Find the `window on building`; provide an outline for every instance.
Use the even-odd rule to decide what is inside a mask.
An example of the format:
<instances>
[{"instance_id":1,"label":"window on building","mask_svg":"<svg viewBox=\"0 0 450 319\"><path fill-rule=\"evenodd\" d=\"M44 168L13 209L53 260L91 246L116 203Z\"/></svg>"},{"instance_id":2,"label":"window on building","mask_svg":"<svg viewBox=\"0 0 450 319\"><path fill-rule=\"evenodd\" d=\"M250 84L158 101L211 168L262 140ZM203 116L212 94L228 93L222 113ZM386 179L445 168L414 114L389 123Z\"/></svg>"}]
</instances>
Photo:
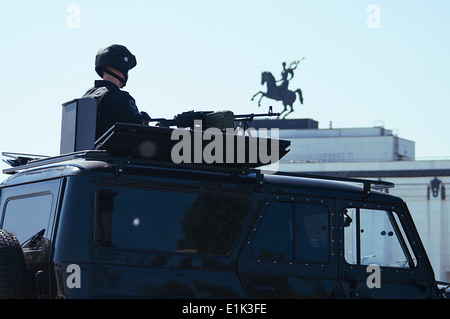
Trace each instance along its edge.
<instances>
[{"instance_id":1,"label":"window on building","mask_svg":"<svg viewBox=\"0 0 450 319\"><path fill-rule=\"evenodd\" d=\"M252 243L251 248L252 255L260 260L287 261L322 262L326 261L329 256L330 247L329 238L330 234L329 219L329 212L326 206L323 205L295 202L274 201L270 205L263 217L261 222L257 227L257 231Z\"/></svg>"},{"instance_id":2,"label":"window on building","mask_svg":"<svg viewBox=\"0 0 450 319\"><path fill-rule=\"evenodd\" d=\"M250 202L248 198L244 197L220 194L200 193L153 189L117 187L103 187L98 194L97 231L96 238L102 245L122 249L144 250L153 251L194 253L224 255L228 254L232 248L250 211Z\"/></svg>"},{"instance_id":3,"label":"window on building","mask_svg":"<svg viewBox=\"0 0 450 319\"><path fill-rule=\"evenodd\" d=\"M411 268L416 265L416 260L413 255L411 248L400 223L396 212L372 209L354 208L348 208L344 217L345 219L344 223L345 227L344 235L345 247L345 260L350 264L364 265L375 264L381 266L390 267Z\"/></svg>"}]
</instances>

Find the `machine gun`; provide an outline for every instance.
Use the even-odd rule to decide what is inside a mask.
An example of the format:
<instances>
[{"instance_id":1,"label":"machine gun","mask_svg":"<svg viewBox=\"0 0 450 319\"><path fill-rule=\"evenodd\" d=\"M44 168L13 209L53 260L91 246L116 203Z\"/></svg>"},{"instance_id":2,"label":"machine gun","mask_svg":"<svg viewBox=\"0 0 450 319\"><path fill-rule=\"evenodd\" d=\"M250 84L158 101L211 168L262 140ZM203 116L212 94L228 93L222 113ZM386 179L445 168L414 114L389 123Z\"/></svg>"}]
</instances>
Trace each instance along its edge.
<instances>
[{"instance_id":1,"label":"machine gun","mask_svg":"<svg viewBox=\"0 0 450 319\"><path fill-rule=\"evenodd\" d=\"M157 118L152 118L149 122L157 122L156 126L161 127L167 127L176 126L179 128L189 128L193 130L195 127L195 121L201 121L202 129L212 128L213 127L221 129L223 131L228 128L236 128L235 122L242 122L244 130L248 128L248 122L250 122L256 117L279 116L281 113L273 113L271 105L268 113L260 114L253 114L255 113L236 115L231 111L221 111L217 112L211 111L189 111L178 114L173 119Z\"/></svg>"}]
</instances>

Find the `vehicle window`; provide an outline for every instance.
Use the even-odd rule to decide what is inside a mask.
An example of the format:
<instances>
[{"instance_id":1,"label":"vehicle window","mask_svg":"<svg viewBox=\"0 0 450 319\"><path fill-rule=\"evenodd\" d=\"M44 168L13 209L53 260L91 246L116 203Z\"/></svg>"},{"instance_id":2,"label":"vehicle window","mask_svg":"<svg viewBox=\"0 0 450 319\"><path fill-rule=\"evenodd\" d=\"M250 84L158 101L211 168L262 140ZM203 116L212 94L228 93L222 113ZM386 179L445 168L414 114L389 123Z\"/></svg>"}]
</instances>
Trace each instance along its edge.
<instances>
[{"instance_id":1,"label":"vehicle window","mask_svg":"<svg viewBox=\"0 0 450 319\"><path fill-rule=\"evenodd\" d=\"M288 202L272 202L261 224L258 228L257 234L253 242L252 249L252 254L259 259L268 260L281 260L286 261L294 259L294 250L293 209L293 204Z\"/></svg>"},{"instance_id":2,"label":"vehicle window","mask_svg":"<svg viewBox=\"0 0 450 319\"><path fill-rule=\"evenodd\" d=\"M263 217L262 222L257 227L257 232L251 246L251 253L256 258L265 260L319 262L323 262L328 259L330 247L329 240L329 213L327 207L322 205L294 202L273 201L270 205Z\"/></svg>"},{"instance_id":3,"label":"vehicle window","mask_svg":"<svg viewBox=\"0 0 450 319\"><path fill-rule=\"evenodd\" d=\"M318 205L299 203L295 203L296 230L295 234L296 240L296 251L295 260L322 262L327 260L329 255L329 212L325 205Z\"/></svg>"},{"instance_id":4,"label":"vehicle window","mask_svg":"<svg viewBox=\"0 0 450 319\"><path fill-rule=\"evenodd\" d=\"M358 264L363 265L376 264L380 266L402 268L411 268L416 265L416 261L412 253L410 246L404 233L396 212L372 209L354 208L348 208L344 217L346 222L344 222L345 229L344 233L345 247L345 260L351 264Z\"/></svg>"},{"instance_id":5,"label":"vehicle window","mask_svg":"<svg viewBox=\"0 0 450 319\"><path fill-rule=\"evenodd\" d=\"M50 193L27 197L21 197L9 199L7 201L4 213L3 229L11 231L17 238L21 244L43 229L48 230L49 216L50 218L53 196L51 193ZM43 236L47 238L47 230Z\"/></svg>"},{"instance_id":6,"label":"vehicle window","mask_svg":"<svg viewBox=\"0 0 450 319\"><path fill-rule=\"evenodd\" d=\"M247 198L225 195L204 193L200 194L175 191L137 188L115 187L103 187L98 194L98 207L96 237L99 243L105 246L124 249L211 254L224 255L229 253L250 211L250 202Z\"/></svg>"}]
</instances>

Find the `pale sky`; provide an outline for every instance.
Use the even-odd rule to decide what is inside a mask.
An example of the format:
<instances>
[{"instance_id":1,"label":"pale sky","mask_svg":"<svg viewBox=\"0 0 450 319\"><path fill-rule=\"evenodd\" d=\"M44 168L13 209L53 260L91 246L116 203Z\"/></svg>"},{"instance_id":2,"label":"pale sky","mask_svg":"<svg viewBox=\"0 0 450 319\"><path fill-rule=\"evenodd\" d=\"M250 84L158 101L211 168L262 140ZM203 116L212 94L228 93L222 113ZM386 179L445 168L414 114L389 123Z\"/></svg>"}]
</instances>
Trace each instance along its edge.
<instances>
[{"instance_id":1,"label":"pale sky","mask_svg":"<svg viewBox=\"0 0 450 319\"><path fill-rule=\"evenodd\" d=\"M231 110L237 113L266 112L270 104L276 113L282 110L281 102L262 99L262 108L249 98L258 91L267 91L261 83L261 72L270 71L279 80L283 61L288 63L303 58L289 84L292 90L299 88L303 91L304 104L294 103L295 112L287 118L311 118L319 122L319 128L328 128L331 120L334 128L369 127L383 123L386 129L393 129L401 138L416 141L416 157L450 157L450 103L448 99L450 84L450 18L450 1L446 0L381 0L377 1L351 0L234 0L104 1L19 0L2 3L0 14L1 59L3 74L1 84L0 151L49 155L59 155L62 103L82 96L98 77L94 69L95 55L99 49L113 43L126 45L137 58L137 67L129 72L130 79L125 89L134 97L140 110L146 111L153 117L171 118L178 113L191 110L208 111ZM7 168L6 164L0 163L0 169Z\"/></svg>"}]
</instances>

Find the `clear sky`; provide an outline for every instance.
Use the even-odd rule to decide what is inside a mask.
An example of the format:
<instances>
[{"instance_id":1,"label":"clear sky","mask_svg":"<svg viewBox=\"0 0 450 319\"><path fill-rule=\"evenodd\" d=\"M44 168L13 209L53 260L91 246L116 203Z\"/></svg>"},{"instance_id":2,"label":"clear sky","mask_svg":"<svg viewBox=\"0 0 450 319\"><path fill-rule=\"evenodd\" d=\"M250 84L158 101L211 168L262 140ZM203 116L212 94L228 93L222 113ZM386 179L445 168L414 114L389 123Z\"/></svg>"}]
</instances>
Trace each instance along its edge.
<instances>
[{"instance_id":1,"label":"clear sky","mask_svg":"<svg viewBox=\"0 0 450 319\"><path fill-rule=\"evenodd\" d=\"M99 49L113 43L125 44L137 57L137 67L130 71L130 79L125 89L136 99L139 109L147 111L152 117L172 118L175 114L190 110L231 110L237 113L266 112L270 104L276 112L281 111L281 103L263 99L261 109L249 98L258 91L267 91L261 84L261 72L270 70L279 80L283 63L303 58L289 84L291 89L301 88L305 104L294 104L295 111L287 118L311 118L319 122L319 128L328 128L331 120L334 128L369 127L382 124L388 129L392 129L401 137L416 142L416 157L450 157L450 104L448 96L450 85L450 1L446 0L237 0L130 0L126 1L110 0L16 0L2 3L0 11L0 56L2 75L1 84L0 151L52 155L59 154L61 104L82 96L98 77L94 69L95 55ZM1 162L0 169L8 167Z\"/></svg>"}]
</instances>

